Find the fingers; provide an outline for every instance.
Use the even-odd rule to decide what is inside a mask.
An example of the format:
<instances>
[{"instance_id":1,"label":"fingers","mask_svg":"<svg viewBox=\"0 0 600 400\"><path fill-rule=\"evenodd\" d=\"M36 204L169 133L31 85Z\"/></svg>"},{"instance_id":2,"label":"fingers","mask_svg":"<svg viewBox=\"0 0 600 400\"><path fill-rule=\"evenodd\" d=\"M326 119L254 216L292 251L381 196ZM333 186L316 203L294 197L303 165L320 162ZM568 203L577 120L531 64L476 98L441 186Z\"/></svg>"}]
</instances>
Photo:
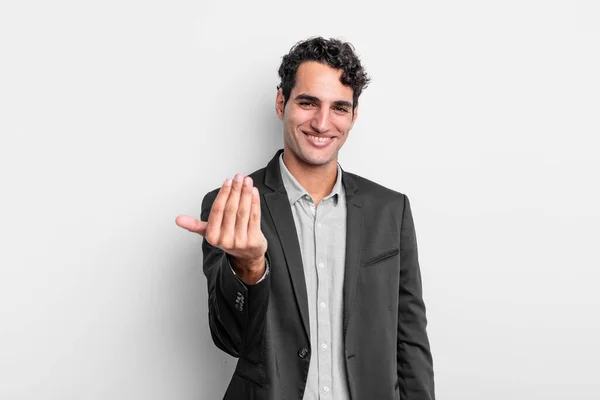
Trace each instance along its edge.
<instances>
[{"instance_id":1,"label":"fingers","mask_svg":"<svg viewBox=\"0 0 600 400\"><path fill-rule=\"evenodd\" d=\"M201 235L205 234L207 224L206 222L200 221L195 218L191 216L181 215L176 218L176 224L182 228L187 229L188 231L197 233Z\"/></svg>"},{"instance_id":2,"label":"fingers","mask_svg":"<svg viewBox=\"0 0 600 400\"><path fill-rule=\"evenodd\" d=\"M257 237L262 236L261 227L260 229L261 215L260 198L258 189L254 187L252 190L251 205L249 221L248 226L248 233L250 236Z\"/></svg>"},{"instance_id":3,"label":"fingers","mask_svg":"<svg viewBox=\"0 0 600 400\"><path fill-rule=\"evenodd\" d=\"M236 221L241 193L243 186L244 175L236 174L233 180L233 183L224 209L221 227L221 246L226 249L234 247L235 229Z\"/></svg>"},{"instance_id":4,"label":"fingers","mask_svg":"<svg viewBox=\"0 0 600 400\"><path fill-rule=\"evenodd\" d=\"M207 224L205 237L208 242L215 246L219 246L219 243L221 235L221 227L223 218L223 214L232 188L232 180L228 177L223 184L212 205Z\"/></svg>"},{"instance_id":5,"label":"fingers","mask_svg":"<svg viewBox=\"0 0 600 400\"><path fill-rule=\"evenodd\" d=\"M253 186L252 178L248 177L245 177L243 183L237 213L235 224L234 240L236 244L244 246L247 242L248 234L248 223L251 209Z\"/></svg>"},{"instance_id":6,"label":"fingers","mask_svg":"<svg viewBox=\"0 0 600 400\"><path fill-rule=\"evenodd\" d=\"M254 187L252 178L237 173L234 178L225 181L213 203L207 222L199 221L192 217L180 216L176 221L178 225L188 230L202 234L210 244L232 254L242 252L247 252L248 258L252 258L252 252L256 252L255 247L263 247L264 236L260 228L260 201L258 189Z\"/></svg>"}]
</instances>

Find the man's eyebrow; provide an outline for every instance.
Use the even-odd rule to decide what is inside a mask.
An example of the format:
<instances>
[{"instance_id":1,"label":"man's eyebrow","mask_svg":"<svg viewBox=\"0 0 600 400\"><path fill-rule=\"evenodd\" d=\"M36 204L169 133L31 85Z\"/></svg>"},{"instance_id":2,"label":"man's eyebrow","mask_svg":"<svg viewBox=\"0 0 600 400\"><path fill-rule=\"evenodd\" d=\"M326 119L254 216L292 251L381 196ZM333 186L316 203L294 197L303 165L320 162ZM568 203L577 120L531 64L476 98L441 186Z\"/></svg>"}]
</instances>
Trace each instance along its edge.
<instances>
[{"instance_id":1,"label":"man's eyebrow","mask_svg":"<svg viewBox=\"0 0 600 400\"><path fill-rule=\"evenodd\" d=\"M301 94L297 96L296 95L295 100L301 100L313 102L317 103L320 102L320 98L319 100L317 97L305 94Z\"/></svg>"},{"instance_id":2,"label":"man's eyebrow","mask_svg":"<svg viewBox=\"0 0 600 400\"><path fill-rule=\"evenodd\" d=\"M297 101L307 101L315 103L321 103L320 99L314 96L306 94L301 94L295 97L296 102ZM352 103L348 101L342 100L338 100L333 102L333 105L337 107L343 107L352 108Z\"/></svg>"},{"instance_id":3,"label":"man's eyebrow","mask_svg":"<svg viewBox=\"0 0 600 400\"><path fill-rule=\"evenodd\" d=\"M339 107L343 107L352 108L352 103L348 101L340 100L334 102L334 106Z\"/></svg>"}]
</instances>

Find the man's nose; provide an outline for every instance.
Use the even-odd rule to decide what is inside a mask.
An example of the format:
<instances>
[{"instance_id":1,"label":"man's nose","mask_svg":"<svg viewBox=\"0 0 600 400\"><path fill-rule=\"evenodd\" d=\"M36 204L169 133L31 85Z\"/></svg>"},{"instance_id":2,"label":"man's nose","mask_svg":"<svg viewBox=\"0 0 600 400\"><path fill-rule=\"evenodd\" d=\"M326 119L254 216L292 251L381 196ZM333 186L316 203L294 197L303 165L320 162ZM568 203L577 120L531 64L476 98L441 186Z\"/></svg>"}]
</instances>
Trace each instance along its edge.
<instances>
[{"instance_id":1,"label":"man's nose","mask_svg":"<svg viewBox=\"0 0 600 400\"><path fill-rule=\"evenodd\" d=\"M315 113L311 121L311 128L317 132L322 133L327 132L330 128L329 109L325 107L320 107Z\"/></svg>"}]
</instances>

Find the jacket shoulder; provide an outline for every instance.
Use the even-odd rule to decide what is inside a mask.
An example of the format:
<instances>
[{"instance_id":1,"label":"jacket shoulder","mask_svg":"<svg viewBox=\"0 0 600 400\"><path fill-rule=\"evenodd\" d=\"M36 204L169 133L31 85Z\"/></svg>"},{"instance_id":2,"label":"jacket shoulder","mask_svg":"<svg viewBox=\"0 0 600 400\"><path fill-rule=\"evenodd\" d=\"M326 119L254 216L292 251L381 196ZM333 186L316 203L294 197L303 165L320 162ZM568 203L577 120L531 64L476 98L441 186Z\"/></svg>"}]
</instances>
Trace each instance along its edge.
<instances>
[{"instance_id":1,"label":"jacket shoulder","mask_svg":"<svg viewBox=\"0 0 600 400\"><path fill-rule=\"evenodd\" d=\"M405 194L382 185L371 180L349 172L345 172L356 183L357 189L357 193L369 198L380 201L388 202L389 201L404 201Z\"/></svg>"}]
</instances>

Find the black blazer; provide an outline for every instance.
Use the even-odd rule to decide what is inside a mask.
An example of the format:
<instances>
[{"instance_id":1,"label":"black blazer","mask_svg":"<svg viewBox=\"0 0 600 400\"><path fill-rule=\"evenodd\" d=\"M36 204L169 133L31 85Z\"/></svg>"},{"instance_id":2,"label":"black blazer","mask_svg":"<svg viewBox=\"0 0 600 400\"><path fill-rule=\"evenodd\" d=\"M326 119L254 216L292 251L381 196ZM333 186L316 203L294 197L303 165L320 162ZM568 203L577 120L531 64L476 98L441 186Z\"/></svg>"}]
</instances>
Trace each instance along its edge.
<instances>
[{"instance_id":1,"label":"black blazer","mask_svg":"<svg viewBox=\"0 0 600 400\"><path fill-rule=\"evenodd\" d=\"M347 237L343 308L344 351L351 398L355 400L382 399L435 400L431 354L426 329L426 317L413 221L407 196L353 174L343 172L342 179L347 199ZM291 209L279 170L280 149L266 167L250 174L261 195L261 228L268 242L267 258L270 264L270 271L265 280L255 285L245 285L234 275L224 252L203 240L203 269L207 278L209 298L209 326L214 343L221 349L240 360L223 399L302 400L313 348L310 343L307 295L301 255ZM201 219L206 221L217 193L217 189L206 195L203 201Z\"/></svg>"}]
</instances>

